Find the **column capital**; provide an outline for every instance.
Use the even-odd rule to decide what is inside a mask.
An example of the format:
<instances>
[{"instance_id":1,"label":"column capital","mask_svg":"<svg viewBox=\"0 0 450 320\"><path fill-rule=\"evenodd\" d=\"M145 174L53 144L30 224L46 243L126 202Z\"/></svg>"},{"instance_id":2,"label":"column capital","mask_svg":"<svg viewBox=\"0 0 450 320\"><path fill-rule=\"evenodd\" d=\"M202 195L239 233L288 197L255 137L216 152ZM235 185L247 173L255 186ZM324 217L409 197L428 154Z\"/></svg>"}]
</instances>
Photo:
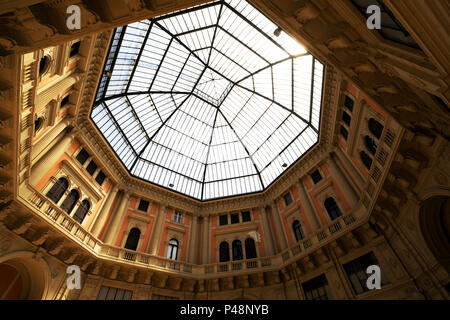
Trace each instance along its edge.
<instances>
[{"instance_id":1,"label":"column capital","mask_svg":"<svg viewBox=\"0 0 450 320\"><path fill-rule=\"evenodd\" d=\"M119 190L119 188L117 184L114 184L112 188L111 189L111 193L117 193Z\"/></svg>"},{"instance_id":2,"label":"column capital","mask_svg":"<svg viewBox=\"0 0 450 320\"><path fill-rule=\"evenodd\" d=\"M330 162L334 162L333 155L334 151L332 151L328 153L324 159L324 162L328 164L330 164Z\"/></svg>"},{"instance_id":3,"label":"column capital","mask_svg":"<svg viewBox=\"0 0 450 320\"><path fill-rule=\"evenodd\" d=\"M131 197L132 193L132 190L127 188L123 188L124 197L128 197L127 198Z\"/></svg>"},{"instance_id":4,"label":"column capital","mask_svg":"<svg viewBox=\"0 0 450 320\"><path fill-rule=\"evenodd\" d=\"M169 208L169 204L166 202L161 201L160 203L159 201L159 207L162 208L167 209L168 206Z\"/></svg>"}]
</instances>

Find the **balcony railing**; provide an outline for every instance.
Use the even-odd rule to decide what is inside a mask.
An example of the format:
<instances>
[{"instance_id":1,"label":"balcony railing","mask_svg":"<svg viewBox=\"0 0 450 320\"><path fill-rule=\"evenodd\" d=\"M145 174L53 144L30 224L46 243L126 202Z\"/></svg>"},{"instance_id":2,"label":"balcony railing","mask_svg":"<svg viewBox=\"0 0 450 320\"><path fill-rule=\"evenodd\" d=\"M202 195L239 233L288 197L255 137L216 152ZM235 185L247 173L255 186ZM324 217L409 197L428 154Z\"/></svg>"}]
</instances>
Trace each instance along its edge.
<instances>
[{"instance_id":1,"label":"balcony railing","mask_svg":"<svg viewBox=\"0 0 450 320\"><path fill-rule=\"evenodd\" d=\"M38 191L35 190L29 202L45 216L49 222L68 233L75 239L81 243L86 245L90 250L95 252L102 244L99 240L86 230L76 221L49 199Z\"/></svg>"},{"instance_id":2,"label":"balcony railing","mask_svg":"<svg viewBox=\"0 0 450 320\"><path fill-rule=\"evenodd\" d=\"M164 269L171 272L192 274L194 276L221 273L226 273L247 272L260 269L275 268L279 268L289 263L293 259L298 259L300 255L305 254L305 255L323 245L324 243L340 236L348 227L356 222L355 216L351 213L342 216L336 219L330 224L321 228L307 238L303 239L276 255L272 256L246 260L232 261L211 264L201 265L192 264L181 261L164 258L142 252L139 252L105 244L100 241L87 231L76 221L49 199L37 190L33 188L33 193L29 200L32 205L48 220L62 231L69 234L83 245L87 246L94 253L100 258L119 261L123 263L139 266L152 267L158 269Z\"/></svg>"}]
</instances>

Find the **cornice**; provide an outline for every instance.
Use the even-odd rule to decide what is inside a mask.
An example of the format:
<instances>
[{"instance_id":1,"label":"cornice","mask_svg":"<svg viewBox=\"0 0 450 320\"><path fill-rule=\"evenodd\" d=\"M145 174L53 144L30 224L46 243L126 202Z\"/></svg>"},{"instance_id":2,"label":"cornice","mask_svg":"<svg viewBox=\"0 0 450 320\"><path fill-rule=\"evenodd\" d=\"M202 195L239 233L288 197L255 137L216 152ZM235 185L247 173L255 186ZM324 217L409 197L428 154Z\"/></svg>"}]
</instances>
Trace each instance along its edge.
<instances>
[{"instance_id":1,"label":"cornice","mask_svg":"<svg viewBox=\"0 0 450 320\"><path fill-rule=\"evenodd\" d=\"M329 153L328 149L332 146L337 100L339 96L337 84L339 80L336 71L329 65L325 65L325 71L319 141L304 155L264 191L258 193L214 200L200 201L166 189L131 176L90 119L90 114L94 98L108 48L104 40L111 38L111 31L96 34L96 42L92 55L89 59L90 67L86 77L85 85L81 92L83 97L75 121L75 126L79 129L81 142L89 145L92 150L96 150L97 156L109 173L113 175L113 180L117 181L121 188L130 189L134 194L156 200L160 202L168 203L172 206L190 212L196 212L200 215L212 214L226 211L243 209L253 207L259 207L269 199L273 199L297 183L297 181L319 163Z\"/></svg>"}]
</instances>

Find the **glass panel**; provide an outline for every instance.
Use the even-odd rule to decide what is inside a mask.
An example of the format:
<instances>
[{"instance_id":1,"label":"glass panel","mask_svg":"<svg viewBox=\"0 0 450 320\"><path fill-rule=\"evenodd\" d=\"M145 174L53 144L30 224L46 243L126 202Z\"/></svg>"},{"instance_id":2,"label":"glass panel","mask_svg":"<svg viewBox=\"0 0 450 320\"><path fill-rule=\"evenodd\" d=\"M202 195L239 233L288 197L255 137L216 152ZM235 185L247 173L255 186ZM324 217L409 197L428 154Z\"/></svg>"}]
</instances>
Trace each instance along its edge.
<instances>
[{"instance_id":1,"label":"glass panel","mask_svg":"<svg viewBox=\"0 0 450 320\"><path fill-rule=\"evenodd\" d=\"M126 290L124 295L123 300L132 300L132 293L134 292L127 290Z\"/></svg>"},{"instance_id":2,"label":"glass panel","mask_svg":"<svg viewBox=\"0 0 450 320\"><path fill-rule=\"evenodd\" d=\"M109 288L109 290L105 300L115 300L115 296L117 292L117 289L115 288Z\"/></svg>"},{"instance_id":3,"label":"glass panel","mask_svg":"<svg viewBox=\"0 0 450 320\"><path fill-rule=\"evenodd\" d=\"M106 176L101 170L97 175L95 179L98 184L101 185L102 185L106 177Z\"/></svg>"},{"instance_id":4,"label":"glass panel","mask_svg":"<svg viewBox=\"0 0 450 320\"><path fill-rule=\"evenodd\" d=\"M121 289L118 289L117 293L115 297L115 300L123 300L123 295L124 297L125 290Z\"/></svg>"},{"instance_id":5,"label":"glass panel","mask_svg":"<svg viewBox=\"0 0 450 320\"><path fill-rule=\"evenodd\" d=\"M83 165L89 157L89 156L88 152L84 149L82 149L78 154L76 157L76 159L77 159L79 163Z\"/></svg>"},{"instance_id":6,"label":"glass panel","mask_svg":"<svg viewBox=\"0 0 450 320\"><path fill-rule=\"evenodd\" d=\"M99 293L97 297L97 300L106 300L107 292L108 294L109 287L104 287L103 285L100 289Z\"/></svg>"},{"instance_id":7,"label":"glass panel","mask_svg":"<svg viewBox=\"0 0 450 320\"><path fill-rule=\"evenodd\" d=\"M251 221L251 216L249 211L245 211L243 212L242 213L242 222L246 222Z\"/></svg>"},{"instance_id":8,"label":"glass panel","mask_svg":"<svg viewBox=\"0 0 450 320\"><path fill-rule=\"evenodd\" d=\"M295 40L247 2L233 0L205 4L117 28L113 37L91 117L112 148L132 175L142 179L201 200L206 200L262 191L303 155L318 141L324 67Z\"/></svg>"}]
</instances>

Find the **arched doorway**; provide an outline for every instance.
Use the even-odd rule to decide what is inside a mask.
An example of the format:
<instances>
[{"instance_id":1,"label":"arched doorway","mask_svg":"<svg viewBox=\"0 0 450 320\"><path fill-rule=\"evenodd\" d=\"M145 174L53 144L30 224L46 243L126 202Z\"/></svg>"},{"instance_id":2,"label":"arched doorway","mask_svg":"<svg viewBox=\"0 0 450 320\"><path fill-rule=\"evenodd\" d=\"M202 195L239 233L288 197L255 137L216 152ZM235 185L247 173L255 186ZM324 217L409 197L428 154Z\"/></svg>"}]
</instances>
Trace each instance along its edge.
<instances>
[{"instance_id":1,"label":"arched doorway","mask_svg":"<svg viewBox=\"0 0 450 320\"><path fill-rule=\"evenodd\" d=\"M47 298L49 279L50 275L48 266L44 259L34 259L34 253L30 252L19 251L0 257L0 300L39 300Z\"/></svg>"},{"instance_id":2,"label":"arched doorway","mask_svg":"<svg viewBox=\"0 0 450 320\"><path fill-rule=\"evenodd\" d=\"M141 231L137 228L132 228L129 233L128 237L125 244L125 249L134 250L136 250L138 245L141 233Z\"/></svg>"},{"instance_id":3,"label":"arched doorway","mask_svg":"<svg viewBox=\"0 0 450 320\"><path fill-rule=\"evenodd\" d=\"M219 261L221 262L225 262L230 260L229 244L225 241L224 240L221 244L220 242L219 251Z\"/></svg>"},{"instance_id":4,"label":"arched doorway","mask_svg":"<svg viewBox=\"0 0 450 320\"><path fill-rule=\"evenodd\" d=\"M23 299L24 284L24 280L21 273L14 266L4 263L0 264L0 300L18 300Z\"/></svg>"},{"instance_id":5,"label":"arched doorway","mask_svg":"<svg viewBox=\"0 0 450 320\"><path fill-rule=\"evenodd\" d=\"M450 273L450 197L446 196L436 196L426 200L421 204L419 214L420 227L426 243L438 262Z\"/></svg>"}]
</instances>

